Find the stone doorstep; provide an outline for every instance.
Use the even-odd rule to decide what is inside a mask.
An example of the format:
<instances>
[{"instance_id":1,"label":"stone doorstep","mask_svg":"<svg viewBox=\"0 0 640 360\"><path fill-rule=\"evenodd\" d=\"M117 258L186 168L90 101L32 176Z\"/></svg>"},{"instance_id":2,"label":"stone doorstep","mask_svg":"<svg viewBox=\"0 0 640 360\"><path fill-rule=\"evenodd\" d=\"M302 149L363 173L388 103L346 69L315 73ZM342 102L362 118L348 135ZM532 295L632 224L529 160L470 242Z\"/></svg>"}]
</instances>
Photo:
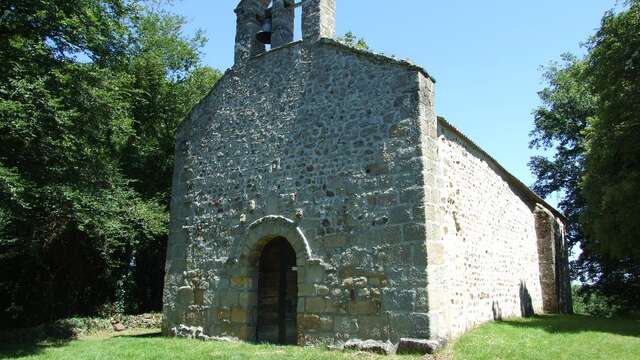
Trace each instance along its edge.
<instances>
[{"instance_id":1,"label":"stone doorstep","mask_svg":"<svg viewBox=\"0 0 640 360\"><path fill-rule=\"evenodd\" d=\"M418 355L434 354L435 353L446 345L446 339L431 339L433 340L410 338L401 338L397 348L397 354L420 354Z\"/></svg>"},{"instance_id":2,"label":"stone doorstep","mask_svg":"<svg viewBox=\"0 0 640 360\"><path fill-rule=\"evenodd\" d=\"M353 339L346 342L343 348L345 350L354 350L367 352L379 354L384 355L392 355L396 353L396 346L387 340L386 342L375 340L365 340Z\"/></svg>"},{"instance_id":3,"label":"stone doorstep","mask_svg":"<svg viewBox=\"0 0 640 360\"><path fill-rule=\"evenodd\" d=\"M368 352L385 355L403 354L426 355L435 353L444 347L447 343L446 339L431 339L401 338L399 344L395 345L387 340L386 342L375 340L365 340L353 339L346 342L343 347L331 347L332 350L354 350Z\"/></svg>"}]
</instances>

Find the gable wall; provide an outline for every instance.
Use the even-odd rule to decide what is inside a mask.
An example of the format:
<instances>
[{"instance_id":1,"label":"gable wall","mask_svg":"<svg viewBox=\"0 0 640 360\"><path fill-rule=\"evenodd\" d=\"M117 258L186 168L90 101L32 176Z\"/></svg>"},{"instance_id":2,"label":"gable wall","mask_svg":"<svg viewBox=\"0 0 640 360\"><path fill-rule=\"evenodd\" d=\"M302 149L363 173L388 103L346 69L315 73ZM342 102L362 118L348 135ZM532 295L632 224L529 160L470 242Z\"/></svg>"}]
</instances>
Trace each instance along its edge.
<instances>
[{"instance_id":1,"label":"gable wall","mask_svg":"<svg viewBox=\"0 0 640 360\"><path fill-rule=\"evenodd\" d=\"M178 325L203 326L207 335L229 335L251 340L255 333L256 253L264 243L255 234L254 225L264 233L283 231L301 239L294 244L298 257L299 284L298 319L301 344L341 342L351 338L393 340L403 337L428 337L425 242L424 159L421 144L417 70L370 59L327 44L298 43L263 54L228 72L180 128L177 138L165 296L165 332Z\"/></svg>"}]
</instances>

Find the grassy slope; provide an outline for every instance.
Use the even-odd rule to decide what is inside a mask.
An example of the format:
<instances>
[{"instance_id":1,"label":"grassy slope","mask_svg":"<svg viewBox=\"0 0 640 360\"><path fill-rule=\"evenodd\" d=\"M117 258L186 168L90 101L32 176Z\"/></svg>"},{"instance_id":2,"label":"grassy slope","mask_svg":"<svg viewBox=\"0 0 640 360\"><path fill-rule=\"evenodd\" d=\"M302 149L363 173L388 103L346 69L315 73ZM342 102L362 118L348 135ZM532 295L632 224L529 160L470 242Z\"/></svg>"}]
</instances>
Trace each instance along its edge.
<instances>
[{"instance_id":1,"label":"grassy slope","mask_svg":"<svg viewBox=\"0 0 640 360\"><path fill-rule=\"evenodd\" d=\"M524 320L517 320L488 324L473 331L461 338L441 358L448 358L453 355L455 359L584 359L640 359L640 322L629 320L605 320L579 316L559 317L540 317ZM162 338L151 334L115 336L94 336L75 341L46 345L40 344L0 345L0 358L67 359L168 359L172 360L187 359L245 359L249 358L268 359L384 359L388 358L359 353L344 353L308 348L204 342Z\"/></svg>"},{"instance_id":2,"label":"grassy slope","mask_svg":"<svg viewBox=\"0 0 640 360\"><path fill-rule=\"evenodd\" d=\"M618 319L614 320L601 319L584 316L545 316L487 324L465 335L454 344L456 359L478 360L483 359L557 359L568 360L573 359L606 360L640 359L640 321Z\"/></svg>"}]
</instances>

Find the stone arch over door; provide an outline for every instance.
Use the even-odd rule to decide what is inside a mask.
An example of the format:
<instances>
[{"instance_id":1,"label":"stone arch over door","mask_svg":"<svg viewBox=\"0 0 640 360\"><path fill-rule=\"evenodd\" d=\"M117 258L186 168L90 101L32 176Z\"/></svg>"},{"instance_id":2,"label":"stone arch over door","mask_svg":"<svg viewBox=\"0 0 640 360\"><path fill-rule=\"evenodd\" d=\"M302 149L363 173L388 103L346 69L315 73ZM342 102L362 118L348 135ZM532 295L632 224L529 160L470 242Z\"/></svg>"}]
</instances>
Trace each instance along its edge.
<instances>
[{"instance_id":1,"label":"stone arch over door","mask_svg":"<svg viewBox=\"0 0 640 360\"><path fill-rule=\"evenodd\" d=\"M293 220L280 216L266 216L248 225L246 235L244 239L239 239L233 248L234 252L233 258L240 262L243 258L252 259L256 259L260 254L265 245L274 238L279 237L283 237L287 239L296 252L298 265L312 259L311 250L307 239L302 231Z\"/></svg>"},{"instance_id":2,"label":"stone arch over door","mask_svg":"<svg viewBox=\"0 0 640 360\"><path fill-rule=\"evenodd\" d=\"M230 310L230 329L229 334L246 341L256 341L258 309L258 294L259 260L265 246L275 239L283 238L287 240L295 252L297 268L298 300L297 306L298 328L298 345L305 345L305 300L316 295L314 285L324 283L327 272L332 270L331 266L325 264L322 260L314 258L308 241L303 232L294 221L280 216L268 216L259 219L247 226L245 236L237 238L232 249L232 255L227 263L227 271L230 281L229 295L238 299Z\"/></svg>"}]
</instances>

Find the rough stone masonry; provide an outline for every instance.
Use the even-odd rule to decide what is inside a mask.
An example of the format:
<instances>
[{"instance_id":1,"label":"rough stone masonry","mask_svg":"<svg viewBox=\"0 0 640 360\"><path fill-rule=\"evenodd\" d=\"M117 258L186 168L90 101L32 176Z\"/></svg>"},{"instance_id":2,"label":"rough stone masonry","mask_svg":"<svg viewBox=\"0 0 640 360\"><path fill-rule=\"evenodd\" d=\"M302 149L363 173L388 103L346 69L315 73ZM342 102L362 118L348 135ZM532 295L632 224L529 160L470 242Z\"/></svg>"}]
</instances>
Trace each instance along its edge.
<instances>
[{"instance_id":1,"label":"rough stone masonry","mask_svg":"<svg viewBox=\"0 0 640 360\"><path fill-rule=\"evenodd\" d=\"M302 8L303 40L293 42L293 13L285 0L273 0L273 47L268 50L256 38L269 1L243 0L237 7L236 62L178 129L164 298L164 333L183 327L202 327L206 336L281 343L342 345L350 340L377 340L397 345L402 338L429 340L455 337L483 321L524 315L571 311L563 217L450 124L435 115L434 80L425 70L410 63L347 47L335 40L335 0L304 0Z\"/></svg>"}]
</instances>

